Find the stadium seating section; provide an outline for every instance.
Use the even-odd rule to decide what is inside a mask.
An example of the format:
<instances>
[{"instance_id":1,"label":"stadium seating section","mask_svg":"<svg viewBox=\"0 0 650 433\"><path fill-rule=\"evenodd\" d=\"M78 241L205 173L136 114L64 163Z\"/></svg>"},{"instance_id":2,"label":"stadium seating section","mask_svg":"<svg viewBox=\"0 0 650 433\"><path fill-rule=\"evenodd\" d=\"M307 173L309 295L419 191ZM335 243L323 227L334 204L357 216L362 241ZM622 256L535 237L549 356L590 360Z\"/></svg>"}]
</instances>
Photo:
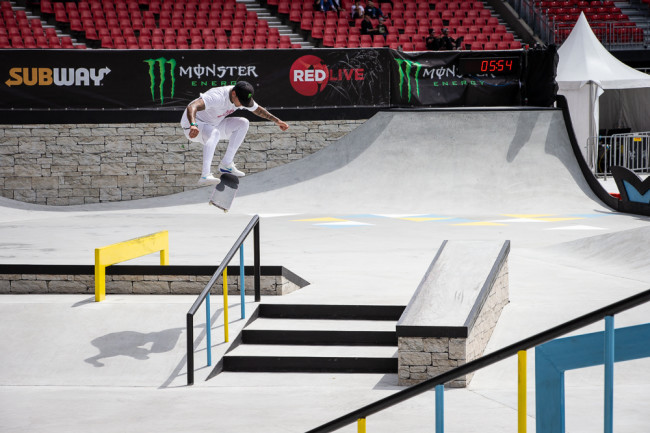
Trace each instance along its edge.
<instances>
[{"instance_id":1,"label":"stadium seating section","mask_svg":"<svg viewBox=\"0 0 650 433\"><path fill-rule=\"evenodd\" d=\"M463 48L469 48L473 50L518 49L522 45L514 37L484 5L481 0L463 1L447 1L439 0L426 2L413 0L404 0L378 4L386 17L385 23L388 30L386 37L379 35L360 35L360 18L349 22L352 0L342 0L343 11L338 14L331 12L312 12L312 2L308 0L298 1L279 0L278 8L279 14L289 14L289 21L293 23L324 47L344 48L349 47L387 47L409 51L426 50L425 40L429 33L429 29L436 29L438 37L442 28L448 28L450 36L456 39L463 36L464 40ZM378 20L372 20L374 28L378 25Z\"/></svg>"},{"instance_id":2,"label":"stadium seating section","mask_svg":"<svg viewBox=\"0 0 650 433\"><path fill-rule=\"evenodd\" d=\"M602 40L606 40L611 43L643 42L643 29L636 27L635 23L630 21L627 15L623 14L620 8L616 7L613 0L594 0L590 1L582 0L567 0L565 1L539 1L538 5L541 11L547 16L550 23L555 24L556 32L555 38L557 43L564 41L573 27L581 12L583 12L596 36ZM650 0L646 1L650 4Z\"/></svg>"},{"instance_id":3,"label":"stadium seating section","mask_svg":"<svg viewBox=\"0 0 650 433\"><path fill-rule=\"evenodd\" d=\"M83 44L74 45L70 36L59 36L54 27L43 27L43 22L37 18L28 18L24 10L14 10L9 1L0 1L0 48L85 48Z\"/></svg>"},{"instance_id":4,"label":"stadium seating section","mask_svg":"<svg viewBox=\"0 0 650 433\"><path fill-rule=\"evenodd\" d=\"M75 2L39 0L41 18L28 18L24 10L14 9L9 1L1 1L0 32L0 48L86 48L125 49L242 49L301 48L265 21L258 18L256 12L248 10L245 4L230 0L83 0ZM481 50L519 49L522 45L490 11L481 0L447 1L396 0L379 5L386 17L387 35L360 35L360 19L351 20L350 11L352 0L341 0L342 11L314 12L312 0L266 0L267 7L304 38L319 47L348 48L388 47L408 51L426 50L425 39L431 29L448 28L452 38L464 37L462 49ZM567 36L580 11L584 11L599 37L614 32L621 41L642 40L643 35L611 1L539 1L538 5L557 26L559 39ZM58 36L57 28L85 43L73 44L70 36ZM613 28L611 22L621 23ZM51 22L55 27L42 25Z\"/></svg>"}]
</instances>

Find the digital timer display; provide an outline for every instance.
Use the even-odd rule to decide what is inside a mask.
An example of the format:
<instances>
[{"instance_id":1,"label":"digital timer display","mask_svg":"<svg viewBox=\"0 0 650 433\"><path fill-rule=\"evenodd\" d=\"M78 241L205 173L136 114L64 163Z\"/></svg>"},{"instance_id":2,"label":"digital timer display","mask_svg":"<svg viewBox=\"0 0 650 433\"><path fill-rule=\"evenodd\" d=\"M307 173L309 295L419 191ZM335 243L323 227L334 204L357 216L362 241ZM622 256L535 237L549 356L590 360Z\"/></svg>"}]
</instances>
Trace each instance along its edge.
<instances>
[{"instance_id":1,"label":"digital timer display","mask_svg":"<svg viewBox=\"0 0 650 433\"><path fill-rule=\"evenodd\" d=\"M495 75L515 75L519 73L520 67L520 58L516 57L483 57L479 58L459 58L459 70L462 75L492 74Z\"/></svg>"}]
</instances>

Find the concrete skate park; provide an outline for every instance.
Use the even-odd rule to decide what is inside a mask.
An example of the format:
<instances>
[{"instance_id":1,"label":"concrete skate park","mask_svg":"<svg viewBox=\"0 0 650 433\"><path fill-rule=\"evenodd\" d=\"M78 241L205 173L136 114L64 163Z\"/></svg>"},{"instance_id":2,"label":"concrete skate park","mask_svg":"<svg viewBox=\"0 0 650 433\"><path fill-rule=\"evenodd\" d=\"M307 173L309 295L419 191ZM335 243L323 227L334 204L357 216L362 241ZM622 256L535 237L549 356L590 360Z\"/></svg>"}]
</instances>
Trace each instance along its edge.
<instances>
[{"instance_id":1,"label":"concrete skate park","mask_svg":"<svg viewBox=\"0 0 650 433\"><path fill-rule=\"evenodd\" d=\"M444 242L454 245L465 242L508 243L508 300L499 315L483 356L585 314L647 290L650 284L650 260L644 249L650 239L647 217L617 212L600 201L579 165L561 109L381 111L338 141L303 159L243 178L231 210L227 214L207 204L210 187L152 199L60 207L27 204L7 199L0 199L0 263L7 265L93 265L93 249L162 230L169 231L170 265L217 266L254 215L260 215L261 266L281 266L309 284L282 296L262 296L261 304L407 307ZM4 294L1 298L0 430L4 432L137 431L304 432L407 388L398 384L398 373L213 372L259 304L249 295L245 296L247 319L240 319L240 297L229 297L229 343L223 342L224 314L221 296L211 295L212 366L207 366L204 306L194 320L195 385L187 386L186 313L199 294L134 295L107 292L105 301L95 303L94 294ZM444 423L448 432L500 432L517 430L518 380L516 355L476 371L465 388L445 388ZM613 424L616 432L641 432L650 427L648 358L615 363ZM604 396L603 365L568 371L564 377L566 432L589 432L602 430ZM433 389L366 418L369 432L415 432L435 430L434 393ZM320 345L298 347L241 345L252 356L273 356L277 353L327 357L332 348ZM531 432L536 430L535 358L532 348L528 356L526 425ZM646 324L650 306L645 304L615 315L616 328ZM458 274L472 275L472 256L452 258ZM571 333L575 335L604 331L606 325L601 321ZM156 253L127 262L136 265L159 265ZM253 265L252 249L246 241L245 266ZM306 327L328 326L313 319ZM607 192L617 192L613 184L603 185ZM352 423L339 431L357 431ZM387 356L398 357L395 346Z\"/></svg>"}]
</instances>

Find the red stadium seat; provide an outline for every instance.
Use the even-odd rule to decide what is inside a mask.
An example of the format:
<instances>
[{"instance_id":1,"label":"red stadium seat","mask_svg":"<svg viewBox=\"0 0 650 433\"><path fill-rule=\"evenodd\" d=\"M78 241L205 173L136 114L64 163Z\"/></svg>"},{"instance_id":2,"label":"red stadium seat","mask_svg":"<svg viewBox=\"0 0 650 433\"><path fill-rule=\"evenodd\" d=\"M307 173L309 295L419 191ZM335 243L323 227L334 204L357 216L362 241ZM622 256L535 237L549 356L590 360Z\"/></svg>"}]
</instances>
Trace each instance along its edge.
<instances>
[{"instance_id":1,"label":"red stadium seat","mask_svg":"<svg viewBox=\"0 0 650 433\"><path fill-rule=\"evenodd\" d=\"M278 13L284 15L288 15L290 12L290 5L291 5L290 1L286 1L280 0L278 4Z\"/></svg>"},{"instance_id":2,"label":"red stadium seat","mask_svg":"<svg viewBox=\"0 0 650 433\"><path fill-rule=\"evenodd\" d=\"M58 22L67 23L69 20L66 13L65 9L60 9L62 10L56 10L55 13L55 20ZM58 4L60 3L56 3L54 4Z\"/></svg>"},{"instance_id":3,"label":"red stadium seat","mask_svg":"<svg viewBox=\"0 0 650 433\"><path fill-rule=\"evenodd\" d=\"M129 49L139 49L139 46L137 38L134 36L129 36L125 38L126 48Z\"/></svg>"},{"instance_id":4,"label":"red stadium seat","mask_svg":"<svg viewBox=\"0 0 650 433\"><path fill-rule=\"evenodd\" d=\"M360 45L360 36L355 34L356 35L348 35L348 37L344 40L347 40L347 46L353 48L358 48Z\"/></svg>"},{"instance_id":5,"label":"red stadium seat","mask_svg":"<svg viewBox=\"0 0 650 433\"><path fill-rule=\"evenodd\" d=\"M30 48L28 49L38 48L38 46L34 37L27 37L20 40L13 40L12 43L12 47L15 48Z\"/></svg>"},{"instance_id":6,"label":"red stadium seat","mask_svg":"<svg viewBox=\"0 0 650 433\"><path fill-rule=\"evenodd\" d=\"M113 41L114 45L114 49L127 49L127 46L125 42L124 38L120 37L121 38L116 39Z\"/></svg>"},{"instance_id":7,"label":"red stadium seat","mask_svg":"<svg viewBox=\"0 0 650 433\"><path fill-rule=\"evenodd\" d=\"M53 14L54 12L52 2L49 0L41 0L40 5L41 12L45 14Z\"/></svg>"},{"instance_id":8,"label":"red stadium seat","mask_svg":"<svg viewBox=\"0 0 650 433\"><path fill-rule=\"evenodd\" d=\"M418 41L414 43L414 45L413 49L416 51L427 51L426 44L424 41Z\"/></svg>"},{"instance_id":9,"label":"red stadium seat","mask_svg":"<svg viewBox=\"0 0 650 433\"><path fill-rule=\"evenodd\" d=\"M322 45L324 47L334 47L335 45L335 36L332 34L326 34L328 35L324 35ZM283 48L283 41L281 39L280 44L280 48ZM289 48L285 46L284 48Z\"/></svg>"},{"instance_id":10,"label":"red stadium seat","mask_svg":"<svg viewBox=\"0 0 650 433\"><path fill-rule=\"evenodd\" d=\"M192 49L201 49L204 47L204 43L202 38L200 37L192 37L190 43L191 50Z\"/></svg>"}]
</instances>

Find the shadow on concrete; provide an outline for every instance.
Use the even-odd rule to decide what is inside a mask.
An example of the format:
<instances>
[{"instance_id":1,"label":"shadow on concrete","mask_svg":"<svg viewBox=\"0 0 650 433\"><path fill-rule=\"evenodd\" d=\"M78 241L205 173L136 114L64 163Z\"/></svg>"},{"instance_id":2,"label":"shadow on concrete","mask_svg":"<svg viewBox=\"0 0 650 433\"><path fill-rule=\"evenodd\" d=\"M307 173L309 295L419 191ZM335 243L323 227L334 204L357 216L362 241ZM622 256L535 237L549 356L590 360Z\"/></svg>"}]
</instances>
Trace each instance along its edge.
<instances>
[{"instance_id":1,"label":"shadow on concrete","mask_svg":"<svg viewBox=\"0 0 650 433\"><path fill-rule=\"evenodd\" d=\"M182 373L183 369L187 369L187 354L185 354L174 369L168 378L159 388L161 389L170 388L175 379L181 376L187 375L187 372ZM193 345L195 360L198 352L203 352L208 349L201 350L197 350L200 344L206 337L206 328L204 324L195 324L193 328L202 330L195 337ZM211 314L210 325L211 330L223 328L223 324L216 326L215 325L216 320L220 317L223 312L223 308L218 308ZM212 342L212 347L218 347L227 344L226 342L216 343ZM209 367L207 365L203 367L196 367L194 372L196 372ZM241 304L239 304L235 303L230 305L232 308ZM212 361L218 363L222 361L218 358ZM241 319L228 322L231 324ZM177 387L185 386L185 384L177 386Z\"/></svg>"},{"instance_id":2,"label":"shadow on concrete","mask_svg":"<svg viewBox=\"0 0 650 433\"><path fill-rule=\"evenodd\" d=\"M93 304L91 303L95 302L95 297L93 294L93 296L75 303L75 304L72 305L72 308L74 308L82 306L88 304Z\"/></svg>"},{"instance_id":3,"label":"shadow on concrete","mask_svg":"<svg viewBox=\"0 0 650 433\"><path fill-rule=\"evenodd\" d=\"M144 333L132 331L125 331L108 334L97 338L91 341L91 344L99 349L100 353L84 360L96 367L103 367L104 365L100 360L118 356L127 356L137 360L148 360L150 354L169 352L175 347L184 328L174 328L156 332ZM147 348L148 344L151 348Z\"/></svg>"}]
</instances>

